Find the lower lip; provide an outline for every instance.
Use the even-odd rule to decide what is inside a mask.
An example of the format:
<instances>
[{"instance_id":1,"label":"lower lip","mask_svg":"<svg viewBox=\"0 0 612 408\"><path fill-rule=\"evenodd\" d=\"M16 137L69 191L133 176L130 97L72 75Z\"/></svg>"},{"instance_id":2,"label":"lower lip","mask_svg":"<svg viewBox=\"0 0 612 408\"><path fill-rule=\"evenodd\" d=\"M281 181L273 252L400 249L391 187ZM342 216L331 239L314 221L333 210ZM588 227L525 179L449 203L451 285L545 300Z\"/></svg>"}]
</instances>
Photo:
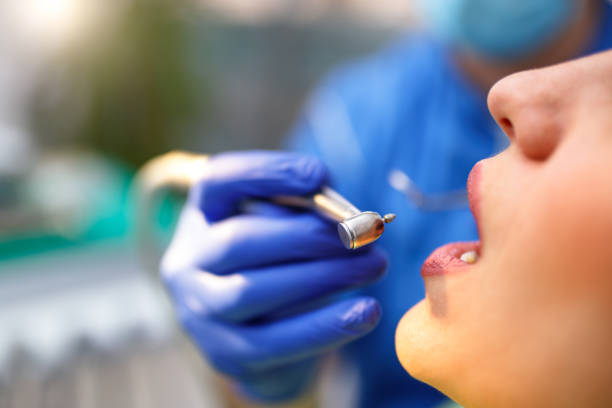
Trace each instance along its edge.
<instances>
[{"instance_id":1,"label":"lower lip","mask_svg":"<svg viewBox=\"0 0 612 408\"><path fill-rule=\"evenodd\" d=\"M421 275L424 277L442 275L463 271L474 265L466 262L460 259L462 254L469 251L476 251L477 254L480 254L480 241L468 242L451 243L443 246L435 250L427 259L424 263L421 269Z\"/></svg>"}]
</instances>

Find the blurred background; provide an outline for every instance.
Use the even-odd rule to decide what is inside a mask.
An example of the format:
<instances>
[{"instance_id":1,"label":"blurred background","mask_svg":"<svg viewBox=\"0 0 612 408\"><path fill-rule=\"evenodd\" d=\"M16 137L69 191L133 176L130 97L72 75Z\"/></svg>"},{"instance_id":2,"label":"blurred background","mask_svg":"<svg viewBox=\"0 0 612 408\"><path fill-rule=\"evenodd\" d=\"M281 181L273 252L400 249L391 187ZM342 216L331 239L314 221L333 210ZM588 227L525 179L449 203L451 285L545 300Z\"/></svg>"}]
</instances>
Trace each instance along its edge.
<instances>
[{"instance_id":1,"label":"blurred background","mask_svg":"<svg viewBox=\"0 0 612 408\"><path fill-rule=\"evenodd\" d=\"M181 205L181 194L166 194L152 205L149 196L132 181L137 170L152 157L177 148L209 153L233 149L278 148L313 86L335 65L364 55L398 35L412 24L409 0L0 0L0 299L0 407L218 407L214 384L205 380L209 374L178 333L163 294L153 278L159 249L168 238ZM159 243L155 247L143 245L143 239Z\"/></svg>"}]
</instances>

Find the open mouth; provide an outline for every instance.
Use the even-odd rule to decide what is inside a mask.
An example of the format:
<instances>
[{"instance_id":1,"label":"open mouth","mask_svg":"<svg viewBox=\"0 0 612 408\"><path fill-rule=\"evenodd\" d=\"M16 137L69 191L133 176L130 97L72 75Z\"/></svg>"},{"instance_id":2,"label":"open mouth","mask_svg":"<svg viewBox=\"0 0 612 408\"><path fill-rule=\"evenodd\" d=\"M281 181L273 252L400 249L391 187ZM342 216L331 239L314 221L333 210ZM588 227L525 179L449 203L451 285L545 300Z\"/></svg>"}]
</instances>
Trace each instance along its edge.
<instances>
[{"instance_id":1,"label":"open mouth","mask_svg":"<svg viewBox=\"0 0 612 408\"><path fill-rule=\"evenodd\" d=\"M447 274L457 271L464 270L477 262L481 254L481 241L474 241L470 242L459 242L447 244L435 250L427 259L420 270L423 277L428 276ZM482 237L480 229L480 178L482 167L482 161L475 165L469 175L467 185L470 208L478 226L479 234Z\"/></svg>"},{"instance_id":2,"label":"open mouth","mask_svg":"<svg viewBox=\"0 0 612 408\"><path fill-rule=\"evenodd\" d=\"M471 242L460 242L447 244L435 250L427 259L424 263L421 269L421 275L424 277L428 276L441 275L460 271L465 269L478 262L480 255L480 241L475 241Z\"/></svg>"}]
</instances>

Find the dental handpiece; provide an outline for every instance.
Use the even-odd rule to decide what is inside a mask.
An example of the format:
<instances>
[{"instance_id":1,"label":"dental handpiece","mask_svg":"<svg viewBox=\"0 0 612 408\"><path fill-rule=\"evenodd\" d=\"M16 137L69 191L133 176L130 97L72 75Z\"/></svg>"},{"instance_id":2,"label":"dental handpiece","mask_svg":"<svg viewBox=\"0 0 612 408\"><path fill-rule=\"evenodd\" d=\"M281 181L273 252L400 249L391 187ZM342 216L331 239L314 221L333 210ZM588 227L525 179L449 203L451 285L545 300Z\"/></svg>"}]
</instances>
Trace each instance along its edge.
<instances>
[{"instance_id":1,"label":"dental handpiece","mask_svg":"<svg viewBox=\"0 0 612 408\"><path fill-rule=\"evenodd\" d=\"M396 214L387 214L383 216L375 212L369 211L362 212L341 195L329 187L324 187L314 194L306 196L276 196L271 200L278 204L312 210L330 220L338 222L338 233L342 242L347 249L357 249L373 242L379 238L384 231L384 225L391 222L396 218Z\"/></svg>"}]
</instances>

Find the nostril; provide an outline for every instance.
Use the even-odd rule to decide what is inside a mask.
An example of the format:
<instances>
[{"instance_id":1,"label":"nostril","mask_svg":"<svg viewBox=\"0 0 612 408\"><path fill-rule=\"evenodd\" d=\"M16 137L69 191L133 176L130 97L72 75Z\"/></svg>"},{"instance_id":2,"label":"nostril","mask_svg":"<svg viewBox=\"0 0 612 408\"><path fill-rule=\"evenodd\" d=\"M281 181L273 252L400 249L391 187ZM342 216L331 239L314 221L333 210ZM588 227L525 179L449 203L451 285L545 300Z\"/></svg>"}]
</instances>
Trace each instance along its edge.
<instances>
[{"instance_id":1,"label":"nostril","mask_svg":"<svg viewBox=\"0 0 612 408\"><path fill-rule=\"evenodd\" d=\"M499 123L503 131L505 132L509 139L514 139L515 135L514 134L514 128L512 123L509 119L505 117L501 119L500 118Z\"/></svg>"}]
</instances>

